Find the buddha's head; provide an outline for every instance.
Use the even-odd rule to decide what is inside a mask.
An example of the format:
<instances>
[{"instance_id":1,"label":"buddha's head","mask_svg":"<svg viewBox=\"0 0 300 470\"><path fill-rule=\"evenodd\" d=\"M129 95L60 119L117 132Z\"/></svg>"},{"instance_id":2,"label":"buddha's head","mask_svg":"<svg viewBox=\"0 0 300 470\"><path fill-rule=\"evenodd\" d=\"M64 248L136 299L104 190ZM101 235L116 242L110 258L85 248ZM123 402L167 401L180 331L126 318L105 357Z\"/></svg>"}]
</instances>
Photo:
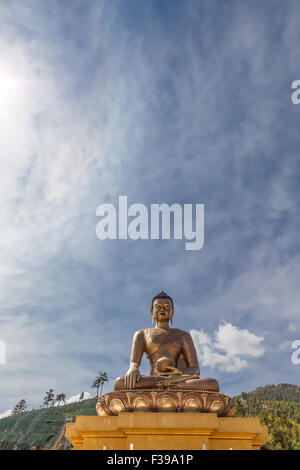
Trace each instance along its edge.
<instances>
[{"instance_id":1,"label":"buddha's head","mask_svg":"<svg viewBox=\"0 0 300 470\"><path fill-rule=\"evenodd\" d=\"M160 293L153 297L151 306L150 310L152 317L153 321L160 322L164 322L171 321L172 324L172 318L174 314L174 310L173 301L171 297L167 295L163 290Z\"/></svg>"}]
</instances>

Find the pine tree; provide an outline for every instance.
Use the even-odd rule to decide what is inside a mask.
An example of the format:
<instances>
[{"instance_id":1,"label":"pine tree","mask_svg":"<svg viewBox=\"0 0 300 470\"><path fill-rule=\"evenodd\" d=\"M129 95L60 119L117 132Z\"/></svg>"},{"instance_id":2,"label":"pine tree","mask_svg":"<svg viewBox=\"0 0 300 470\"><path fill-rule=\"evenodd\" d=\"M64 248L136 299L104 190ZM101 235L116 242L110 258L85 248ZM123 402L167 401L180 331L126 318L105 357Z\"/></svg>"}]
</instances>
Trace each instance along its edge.
<instances>
[{"instance_id":1,"label":"pine tree","mask_svg":"<svg viewBox=\"0 0 300 470\"><path fill-rule=\"evenodd\" d=\"M25 399L21 399L14 407L12 413L14 415L21 413L23 413L27 408L27 404Z\"/></svg>"}]
</instances>

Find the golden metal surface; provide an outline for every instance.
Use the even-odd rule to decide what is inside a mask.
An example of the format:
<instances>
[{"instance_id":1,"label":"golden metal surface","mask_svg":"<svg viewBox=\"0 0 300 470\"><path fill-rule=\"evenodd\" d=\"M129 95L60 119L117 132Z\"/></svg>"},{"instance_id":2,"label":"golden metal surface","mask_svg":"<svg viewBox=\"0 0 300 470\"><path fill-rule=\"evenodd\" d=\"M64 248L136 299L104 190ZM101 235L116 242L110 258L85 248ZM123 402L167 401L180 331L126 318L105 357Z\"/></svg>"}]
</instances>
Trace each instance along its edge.
<instances>
[{"instance_id":1,"label":"golden metal surface","mask_svg":"<svg viewBox=\"0 0 300 470\"><path fill-rule=\"evenodd\" d=\"M153 389L168 388L173 385L179 384L180 388L192 389L201 391L206 390L217 392L219 391L219 384L215 379L207 378L199 378L200 374L200 370L195 347L192 338L188 332L175 328L170 328L169 324L172 320L175 310L173 304L173 300L165 293L162 290L158 295L153 298L150 310L153 322L157 322L155 328L149 328L137 331L133 337L129 369L125 376L118 377L115 381L114 386L114 391L123 390L133 390L155 388ZM142 358L145 353L149 362L149 375L141 375L139 370Z\"/></svg>"},{"instance_id":2,"label":"golden metal surface","mask_svg":"<svg viewBox=\"0 0 300 470\"><path fill-rule=\"evenodd\" d=\"M159 391L154 389L150 390L145 389L137 391L119 391L111 392L99 397L96 408L98 416L117 416L121 411L132 412L140 411L147 412L157 412L198 413L215 413L219 416L233 416L235 413L235 407L232 399L224 394L209 391L203 392L195 390L176 390L172 389Z\"/></svg>"}]
</instances>

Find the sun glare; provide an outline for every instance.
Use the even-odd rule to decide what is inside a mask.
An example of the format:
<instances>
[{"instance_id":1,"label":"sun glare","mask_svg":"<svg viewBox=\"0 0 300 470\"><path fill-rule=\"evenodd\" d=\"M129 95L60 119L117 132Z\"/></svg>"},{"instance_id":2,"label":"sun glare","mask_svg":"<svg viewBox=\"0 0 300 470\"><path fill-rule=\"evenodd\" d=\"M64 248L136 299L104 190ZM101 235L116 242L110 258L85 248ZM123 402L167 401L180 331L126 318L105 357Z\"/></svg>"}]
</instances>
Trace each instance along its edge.
<instances>
[{"instance_id":1,"label":"sun glare","mask_svg":"<svg viewBox=\"0 0 300 470\"><path fill-rule=\"evenodd\" d=\"M15 88L18 88L22 85L22 81L15 75L4 70L0 68L0 92L1 94L9 91Z\"/></svg>"},{"instance_id":2,"label":"sun glare","mask_svg":"<svg viewBox=\"0 0 300 470\"><path fill-rule=\"evenodd\" d=\"M15 111L21 105L22 99L24 96L24 80L18 74L13 72L12 70L8 70L0 65L0 118L8 117L8 114Z\"/></svg>"}]
</instances>

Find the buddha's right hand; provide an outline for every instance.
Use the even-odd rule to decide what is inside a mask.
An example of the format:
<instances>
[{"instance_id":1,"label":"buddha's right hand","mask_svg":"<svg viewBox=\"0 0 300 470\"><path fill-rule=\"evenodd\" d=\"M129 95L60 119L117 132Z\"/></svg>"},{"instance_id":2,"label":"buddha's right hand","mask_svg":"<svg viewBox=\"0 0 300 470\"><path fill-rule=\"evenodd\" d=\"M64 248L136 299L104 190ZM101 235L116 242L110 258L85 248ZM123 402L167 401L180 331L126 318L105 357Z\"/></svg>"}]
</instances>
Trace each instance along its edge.
<instances>
[{"instance_id":1,"label":"buddha's right hand","mask_svg":"<svg viewBox=\"0 0 300 470\"><path fill-rule=\"evenodd\" d=\"M139 381L140 377L140 373L139 369L134 368L130 368L127 372L125 376L125 384L126 388L132 389L135 388L137 382Z\"/></svg>"}]
</instances>

